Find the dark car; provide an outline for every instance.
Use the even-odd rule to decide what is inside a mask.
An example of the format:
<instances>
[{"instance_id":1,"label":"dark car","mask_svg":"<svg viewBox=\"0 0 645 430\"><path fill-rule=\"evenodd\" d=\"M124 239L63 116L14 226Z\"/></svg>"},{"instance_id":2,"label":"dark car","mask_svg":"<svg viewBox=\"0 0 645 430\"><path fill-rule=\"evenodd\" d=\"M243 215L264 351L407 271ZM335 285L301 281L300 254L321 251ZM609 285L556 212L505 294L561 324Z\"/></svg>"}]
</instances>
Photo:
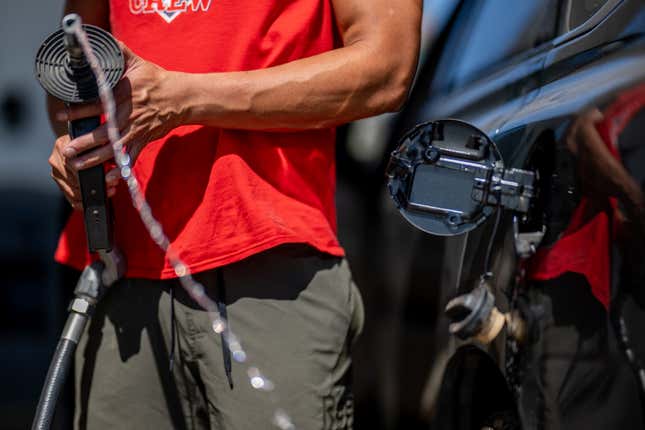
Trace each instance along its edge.
<instances>
[{"instance_id":1,"label":"dark car","mask_svg":"<svg viewBox=\"0 0 645 430\"><path fill-rule=\"evenodd\" d=\"M645 375L638 356L644 346L636 334L644 327L645 281L645 2L637 0L463 0L421 68L410 101L395 127L396 144L387 169L389 191L402 215L419 230L445 237L440 256L429 253L419 258L440 258L445 275L427 282L427 288L435 289L447 311L439 326L443 328L434 343L446 359L435 362L424 397L438 427L451 429L514 428L642 428Z\"/></svg>"}]
</instances>

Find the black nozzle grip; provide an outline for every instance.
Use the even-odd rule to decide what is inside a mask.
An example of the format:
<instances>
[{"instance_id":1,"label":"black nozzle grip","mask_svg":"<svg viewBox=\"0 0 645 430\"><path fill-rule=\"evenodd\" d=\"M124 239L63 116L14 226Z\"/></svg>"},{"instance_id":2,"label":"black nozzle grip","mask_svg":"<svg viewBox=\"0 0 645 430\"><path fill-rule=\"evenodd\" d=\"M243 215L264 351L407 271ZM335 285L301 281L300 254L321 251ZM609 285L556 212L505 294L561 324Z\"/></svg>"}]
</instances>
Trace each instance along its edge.
<instances>
[{"instance_id":1,"label":"black nozzle grip","mask_svg":"<svg viewBox=\"0 0 645 430\"><path fill-rule=\"evenodd\" d=\"M79 180L81 192L88 245L90 252L105 251L111 251L113 244L112 217L107 197L103 164L90 168L79 171ZM97 128L100 124L99 116L70 121L69 126L70 137L74 138L90 132Z\"/></svg>"}]
</instances>

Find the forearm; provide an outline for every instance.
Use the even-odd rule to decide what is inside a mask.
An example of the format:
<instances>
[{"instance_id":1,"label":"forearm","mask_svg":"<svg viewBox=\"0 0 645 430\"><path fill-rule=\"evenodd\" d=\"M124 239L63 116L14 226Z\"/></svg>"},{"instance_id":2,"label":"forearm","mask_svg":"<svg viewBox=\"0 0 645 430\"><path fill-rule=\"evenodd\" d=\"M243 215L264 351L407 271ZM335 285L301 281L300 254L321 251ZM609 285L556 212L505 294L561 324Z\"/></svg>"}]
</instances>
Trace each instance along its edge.
<instances>
[{"instance_id":1,"label":"forearm","mask_svg":"<svg viewBox=\"0 0 645 430\"><path fill-rule=\"evenodd\" d=\"M387 70L368 57L368 50L358 46L349 46L310 58L268 69L246 72L214 74L184 74L176 77L180 87L181 106L186 106L183 122L227 128L259 129L294 128L298 129L329 127L366 117L398 109L407 96L410 76L405 73Z\"/></svg>"},{"instance_id":2,"label":"forearm","mask_svg":"<svg viewBox=\"0 0 645 430\"><path fill-rule=\"evenodd\" d=\"M251 129L318 128L334 126L361 118L399 109L407 96L416 64L418 48L418 39L408 38L407 45L402 49L359 41L335 50L268 69L244 72L201 74L191 74L170 72L168 77L181 110L182 123L229 128Z\"/></svg>"},{"instance_id":3,"label":"forearm","mask_svg":"<svg viewBox=\"0 0 645 430\"><path fill-rule=\"evenodd\" d=\"M178 126L192 124L223 128L272 130L326 128L361 118L399 109L406 98L412 81L418 57L421 10L421 0L332 0L337 26L344 47L270 68L241 72L198 74L169 71L143 59L122 44L126 67L125 75L114 90L117 107L116 121L122 134L122 142L128 149L133 159L147 143L162 137ZM107 140L107 128L103 125L93 133L76 138L66 147L67 158L85 153L73 162L77 169L89 167L112 156L111 149L102 147ZM58 114L58 118L70 120L101 114L101 106L96 103L71 108ZM98 148L88 155L87 149Z\"/></svg>"}]
</instances>

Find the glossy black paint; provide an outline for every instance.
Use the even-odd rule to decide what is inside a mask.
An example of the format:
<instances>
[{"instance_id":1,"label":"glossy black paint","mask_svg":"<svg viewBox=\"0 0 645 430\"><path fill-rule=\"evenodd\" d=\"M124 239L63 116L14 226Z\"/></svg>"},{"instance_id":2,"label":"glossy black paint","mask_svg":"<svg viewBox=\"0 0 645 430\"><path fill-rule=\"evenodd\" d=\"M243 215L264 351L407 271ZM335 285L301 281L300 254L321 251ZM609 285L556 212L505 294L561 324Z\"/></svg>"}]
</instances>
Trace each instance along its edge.
<instances>
[{"instance_id":1,"label":"glossy black paint","mask_svg":"<svg viewBox=\"0 0 645 430\"><path fill-rule=\"evenodd\" d=\"M528 217L521 218L521 228L528 232L546 226L547 230L542 246L554 245L568 225L571 215L583 196L604 193L619 200L619 206L628 219L626 245L616 245L612 288L634 291L645 282L645 272L639 262L645 261L645 215L642 198L645 187L645 100L645 93L641 86L645 81L645 2L633 0L609 0L580 26L570 30L562 18L567 1L556 2L545 0L543 6L559 9L555 17L545 14L543 19L557 23L550 37L534 39L535 45L481 70L472 78L456 85L442 75L455 70L449 67L466 47L469 28L474 25L483 2L462 1L451 22L421 69L409 103L398 122L393 141L416 124L443 118L454 118L468 122L486 133L497 145L506 166L536 171L540 175L539 194ZM619 128L616 141L627 179L610 191L589 185L589 175L604 179L603 158L587 165L570 150L572 126L587 122L588 112L596 110L610 114L609 108L632 96L633 115ZM446 249L453 254L446 258L456 275L438 286L443 290L468 292L476 285L482 273L485 248L493 226L490 220L473 232L446 240ZM493 261L497 303L502 311L509 309L505 292L513 286L518 272L518 259L513 248L512 213L504 213L501 232L496 236ZM488 350L503 372L506 343L502 340ZM444 385L459 384L457 372L453 369L445 375ZM619 122L622 118L606 118L608 123ZM514 36L521 42L526 35L519 33ZM504 383L490 389L505 390ZM448 345L445 337L436 341ZM640 298L645 293L634 293ZM491 26L504 24L491 22Z\"/></svg>"}]
</instances>

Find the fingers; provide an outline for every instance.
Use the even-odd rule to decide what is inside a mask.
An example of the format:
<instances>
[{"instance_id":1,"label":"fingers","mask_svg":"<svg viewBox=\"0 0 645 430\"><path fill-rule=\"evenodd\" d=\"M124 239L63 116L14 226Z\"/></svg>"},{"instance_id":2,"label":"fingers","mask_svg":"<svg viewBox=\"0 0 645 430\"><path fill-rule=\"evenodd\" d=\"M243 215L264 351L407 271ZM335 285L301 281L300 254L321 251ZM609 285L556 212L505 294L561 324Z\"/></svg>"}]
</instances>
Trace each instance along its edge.
<instances>
[{"instance_id":1,"label":"fingers","mask_svg":"<svg viewBox=\"0 0 645 430\"><path fill-rule=\"evenodd\" d=\"M583 116L586 120L587 121L591 123L596 123L601 121L605 118L604 117L603 113L597 108L592 108L592 109L586 112Z\"/></svg>"},{"instance_id":2,"label":"fingers","mask_svg":"<svg viewBox=\"0 0 645 430\"><path fill-rule=\"evenodd\" d=\"M78 155L98 146L103 145L108 141L107 125L103 124L95 129L91 132L77 137L68 143L63 150L63 155L68 159L74 158Z\"/></svg>"},{"instance_id":3,"label":"fingers","mask_svg":"<svg viewBox=\"0 0 645 430\"><path fill-rule=\"evenodd\" d=\"M76 171L90 168L101 164L113 158L113 151L112 146L108 144L109 145L104 145L96 149L90 151L82 155L71 161L71 164Z\"/></svg>"},{"instance_id":4,"label":"fingers","mask_svg":"<svg viewBox=\"0 0 645 430\"><path fill-rule=\"evenodd\" d=\"M105 176L106 185L109 187L114 187L117 185L120 178L120 173L119 168L114 167L116 168L111 169Z\"/></svg>"},{"instance_id":5,"label":"fingers","mask_svg":"<svg viewBox=\"0 0 645 430\"><path fill-rule=\"evenodd\" d=\"M73 161L68 160L63 154L63 150L70 142L69 136L63 136L57 140L49 160L52 169L51 174L52 178L61 190L66 199L74 209L78 210L82 209L82 199L76 169L73 165ZM120 177L120 173L118 169L114 168L107 173L105 177L106 188L108 197L113 197L116 193ZM100 154L96 155L88 154L88 156L93 157L105 158L108 155ZM111 152L111 147L108 145L99 149L108 148Z\"/></svg>"},{"instance_id":6,"label":"fingers","mask_svg":"<svg viewBox=\"0 0 645 430\"><path fill-rule=\"evenodd\" d=\"M569 129L565 138L565 142L571 153L577 156L581 146L588 146L591 140L601 139L596 128L596 124L604 119L604 116L600 110L596 108L592 108L582 113L575 118Z\"/></svg>"},{"instance_id":7,"label":"fingers","mask_svg":"<svg viewBox=\"0 0 645 430\"><path fill-rule=\"evenodd\" d=\"M77 137L69 142L64 149L63 153L67 159L71 159L79 155L84 153L93 148L104 145L109 142L108 128L108 124L104 123L89 133ZM120 130L121 134L126 134L129 129L126 125L128 124L131 111L131 106L120 104L117 108L116 120L117 126Z\"/></svg>"},{"instance_id":8,"label":"fingers","mask_svg":"<svg viewBox=\"0 0 645 430\"><path fill-rule=\"evenodd\" d=\"M65 198L72 207L76 210L82 209L82 204L80 190L73 187L71 182L66 181L68 180L52 176L54 180L62 192Z\"/></svg>"},{"instance_id":9,"label":"fingers","mask_svg":"<svg viewBox=\"0 0 645 430\"><path fill-rule=\"evenodd\" d=\"M63 136L56 140L52 153L49 159L49 163L51 166L51 174L52 178L61 190L67 201L76 209L80 207L80 191L78 187L78 182L75 173L67 166L66 161L61 152L64 147L69 141L69 136Z\"/></svg>"},{"instance_id":10,"label":"fingers","mask_svg":"<svg viewBox=\"0 0 645 430\"><path fill-rule=\"evenodd\" d=\"M112 197L116 194L116 190L120 179L120 172L118 168L114 168L106 174L105 179L107 190L107 194L108 198Z\"/></svg>"},{"instance_id":11,"label":"fingers","mask_svg":"<svg viewBox=\"0 0 645 430\"><path fill-rule=\"evenodd\" d=\"M101 164L114 158L114 151L112 145L106 137L105 142L99 147L84 153L76 158L70 159L67 161L71 166L74 171L82 170ZM122 135L120 142L125 147L129 147L133 137L130 133L130 127L127 127L121 131ZM132 159L133 161L137 158L131 154ZM73 140L70 144L74 142Z\"/></svg>"},{"instance_id":12,"label":"fingers","mask_svg":"<svg viewBox=\"0 0 645 430\"><path fill-rule=\"evenodd\" d=\"M52 175L53 179L62 191L65 198L75 211L83 209L81 191L76 180L70 182L69 178L64 178ZM116 193L120 175L117 168L106 174L106 193L108 198L112 198ZM111 172L112 176L108 176Z\"/></svg>"}]
</instances>

